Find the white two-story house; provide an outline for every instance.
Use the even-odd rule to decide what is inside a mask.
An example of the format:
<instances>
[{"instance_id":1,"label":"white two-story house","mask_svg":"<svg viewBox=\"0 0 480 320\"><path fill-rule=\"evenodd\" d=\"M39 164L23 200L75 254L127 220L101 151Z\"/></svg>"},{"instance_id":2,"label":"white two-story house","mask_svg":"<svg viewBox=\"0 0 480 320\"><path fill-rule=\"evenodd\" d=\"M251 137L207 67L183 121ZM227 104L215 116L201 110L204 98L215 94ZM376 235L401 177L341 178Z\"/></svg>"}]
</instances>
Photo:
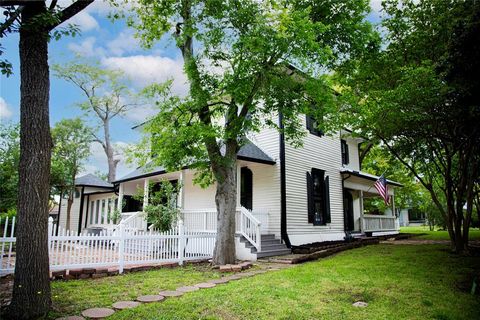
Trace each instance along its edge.
<instances>
[{"instance_id":1,"label":"white two-story house","mask_svg":"<svg viewBox=\"0 0 480 320\"><path fill-rule=\"evenodd\" d=\"M302 147L296 148L287 143L282 134L273 129L264 129L249 137L249 141L237 154L237 201L238 205L236 227L238 233L237 254L241 259L253 259L290 252L291 246L317 242L343 240L346 235L372 235L398 233L398 225L394 215L364 215L363 199L367 197L379 197L377 190L373 186L378 177L361 171L359 160L359 145L363 140L354 138L346 129L330 137L315 129L313 118L303 116L302 122L307 133ZM74 218L79 231L97 228L111 228L113 224L108 215L116 205L122 212L122 218L130 227L142 230L149 229L142 208L149 202L148 185L165 179L181 186L178 201L185 227L194 230L216 232L215 185L203 188L193 183L194 171L187 168L174 172L167 172L163 167L149 168L141 167L114 182L114 186L109 193L82 196L77 200L82 200L85 204L77 206L83 210L77 213L78 218ZM395 187L400 187L399 183L388 180L390 196L393 200ZM133 198L140 191L144 190L143 202Z\"/></svg>"}]
</instances>

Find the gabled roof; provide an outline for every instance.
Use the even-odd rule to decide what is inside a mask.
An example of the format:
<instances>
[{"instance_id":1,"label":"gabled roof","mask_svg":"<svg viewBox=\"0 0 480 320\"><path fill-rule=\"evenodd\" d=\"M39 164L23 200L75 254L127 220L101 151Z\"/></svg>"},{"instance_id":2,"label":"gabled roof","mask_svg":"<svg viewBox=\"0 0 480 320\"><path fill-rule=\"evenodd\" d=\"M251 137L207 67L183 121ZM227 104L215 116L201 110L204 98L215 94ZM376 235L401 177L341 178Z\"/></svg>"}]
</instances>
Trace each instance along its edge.
<instances>
[{"instance_id":1,"label":"gabled roof","mask_svg":"<svg viewBox=\"0 0 480 320\"><path fill-rule=\"evenodd\" d=\"M89 174L82 176L75 179L75 185L78 186L87 186L91 187L108 188L113 188L113 184L111 184L92 174Z\"/></svg>"},{"instance_id":2,"label":"gabled roof","mask_svg":"<svg viewBox=\"0 0 480 320\"><path fill-rule=\"evenodd\" d=\"M242 160L273 165L273 164L277 163L266 154L257 146L248 140L246 144L242 146L237 155L237 159ZM140 167L121 178L115 181L114 183L119 183L137 179L156 175L165 173L166 169L161 166L151 167L151 164L147 164L146 166Z\"/></svg>"},{"instance_id":3,"label":"gabled roof","mask_svg":"<svg viewBox=\"0 0 480 320\"><path fill-rule=\"evenodd\" d=\"M340 169L341 174L347 174L361 178L362 178L373 181L377 181L379 178L379 176L360 171L352 170L354 169L344 168ZM395 181L389 180L387 178L387 184L394 186L401 187L404 185L400 183Z\"/></svg>"}]
</instances>

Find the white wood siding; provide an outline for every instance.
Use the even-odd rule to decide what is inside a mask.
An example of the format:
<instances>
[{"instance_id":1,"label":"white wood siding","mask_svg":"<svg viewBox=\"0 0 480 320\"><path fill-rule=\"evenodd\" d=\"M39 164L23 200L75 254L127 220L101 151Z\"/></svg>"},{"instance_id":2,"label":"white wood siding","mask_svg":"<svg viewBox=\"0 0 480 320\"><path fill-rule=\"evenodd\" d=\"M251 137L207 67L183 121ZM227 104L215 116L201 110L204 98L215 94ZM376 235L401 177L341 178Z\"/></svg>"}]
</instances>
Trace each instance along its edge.
<instances>
[{"instance_id":1,"label":"white wood siding","mask_svg":"<svg viewBox=\"0 0 480 320\"><path fill-rule=\"evenodd\" d=\"M183 184L184 190L184 209L193 209L216 208L215 199L216 186L212 185L206 188L203 188L193 183L194 175L194 170L185 170L184 180Z\"/></svg>"},{"instance_id":2,"label":"white wood siding","mask_svg":"<svg viewBox=\"0 0 480 320\"><path fill-rule=\"evenodd\" d=\"M342 181L339 169L341 168L341 149L340 138L338 134L331 137L324 136L319 137L308 132L304 142L303 148L294 148L286 142L286 185L287 219L287 230L291 243L296 245L308 242L342 239L344 235L344 227ZM325 226L314 226L308 222L308 207L306 177L306 172L310 172L312 168L317 168L325 171L325 177L329 176L331 222ZM305 128L305 116L302 120Z\"/></svg>"},{"instance_id":3,"label":"white wood siding","mask_svg":"<svg viewBox=\"0 0 480 320\"><path fill-rule=\"evenodd\" d=\"M279 133L276 129L268 128L263 128L260 132L249 136L252 142L256 145L277 163L273 165L255 164L252 166L253 176L253 210L264 208L268 209L269 215L269 221L268 232L275 234L279 239L280 235L281 200L280 181L280 167L279 144ZM278 116L273 114L272 118L278 123Z\"/></svg>"},{"instance_id":4,"label":"white wood siding","mask_svg":"<svg viewBox=\"0 0 480 320\"><path fill-rule=\"evenodd\" d=\"M61 201L60 214L59 225L63 227L64 229L74 231L78 231L79 210L81 201L80 202L81 197L75 198L74 196L74 200L71 208L70 219L70 225L68 226L66 225L67 213L67 207L68 199L64 197ZM76 188L80 195L82 188L78 187L80 188Z\"/></svg>"},{"instance_id":5,"label":"white wood siding","mask_svg":"<svg viewBox=\"0 0 480 320\"><path fill-rule=\"evenodd\" d=\"M359 158L358 145L358 140L347 137L342 138L347 142L348 147L349 151L349 163L345 167L358 171L360 170Z\"/></svg>"}]
</instances>

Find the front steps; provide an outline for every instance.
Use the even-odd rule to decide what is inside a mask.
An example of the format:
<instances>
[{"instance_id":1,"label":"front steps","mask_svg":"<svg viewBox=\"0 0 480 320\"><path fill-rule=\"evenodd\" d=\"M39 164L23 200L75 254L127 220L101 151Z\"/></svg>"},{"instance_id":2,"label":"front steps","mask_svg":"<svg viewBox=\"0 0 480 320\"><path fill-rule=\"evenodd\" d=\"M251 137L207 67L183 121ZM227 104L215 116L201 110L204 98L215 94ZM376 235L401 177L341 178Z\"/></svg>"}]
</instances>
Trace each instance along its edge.
<instances>
[{"instance_id":1,"label":"front steps","mask_svg":"<svg viewBox=\"0 0 480 320\"><path fill-rule=\"evenodd\" d=\"M267 234L265 235L261 235L261 251L257 253L257 249L249 242L243 237L240 238L240 241L245 244L245 247L250 249L251 254L256 254L257 258L261 258L275 256L290 254L291 250L287 248L285 244L282 244L280 239L276 239L274 234Z\"/></svg>"}]
</instances>

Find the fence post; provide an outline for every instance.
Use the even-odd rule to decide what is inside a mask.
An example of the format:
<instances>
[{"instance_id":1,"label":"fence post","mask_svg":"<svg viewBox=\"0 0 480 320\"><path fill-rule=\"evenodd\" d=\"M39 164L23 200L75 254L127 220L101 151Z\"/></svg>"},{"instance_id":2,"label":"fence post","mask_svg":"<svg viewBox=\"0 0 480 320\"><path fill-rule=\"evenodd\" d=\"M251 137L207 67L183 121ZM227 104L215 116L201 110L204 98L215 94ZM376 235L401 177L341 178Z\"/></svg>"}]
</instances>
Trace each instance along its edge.
<instances>
[{"instance_id":1,"label":"fence post","mask_svg":"<svg viewBox=\"0 0 480 320\"><path fill-rule=\"evenodd\" d=\"M185 240L186 236L185 235L185 231L184 227L183 222L182 220L179 220L178 231L179 238L178 245L178 251L179 265L183 265L184 261Z\"/></svg>"},{"instance_id":2,"label":"fence post","mask_svg":"<svg viewBox=\"0 0 480 320\"><path fill-rule=\"evenodd\" d=\"M124 263L125 240L125 226L124 221L121 221L119 227L120 238L119 241L119 253L118 251L119 257L119 273L121 274L123 273Z\"/></svg>"},{"instance_id":3,"label":"fence post","mask_svg":"<svg viewBox=\"0 0 480 320\"><path fill-rule=\"evenodd\" d=\"M48 222L48 250L50 253L51 243L52 239L51 239L53 235L53 218L51 217L49 217Z\"/></svg>"}]
</instances>

